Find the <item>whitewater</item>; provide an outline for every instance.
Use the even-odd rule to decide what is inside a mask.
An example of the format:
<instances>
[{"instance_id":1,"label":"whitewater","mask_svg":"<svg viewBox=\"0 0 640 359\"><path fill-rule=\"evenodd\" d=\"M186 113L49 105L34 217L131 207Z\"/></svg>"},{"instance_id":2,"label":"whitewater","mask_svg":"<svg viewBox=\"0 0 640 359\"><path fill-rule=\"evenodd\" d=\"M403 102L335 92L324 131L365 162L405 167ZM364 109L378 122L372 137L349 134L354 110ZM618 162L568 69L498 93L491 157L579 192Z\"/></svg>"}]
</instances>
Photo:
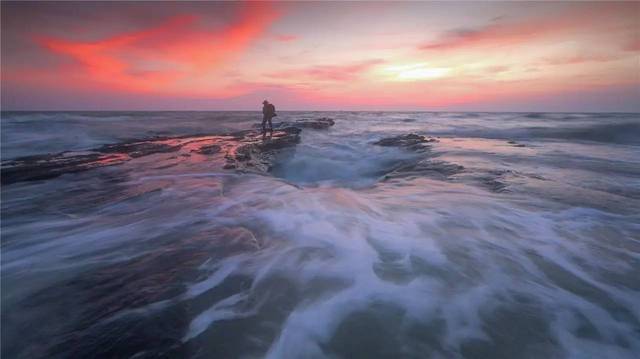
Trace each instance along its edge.
<instances>
[{"instance_id":1,"label":"whitewater","mask_svg":"<svg viewBox=\"0 0 640 359\"><path fill-rule=\"evenodd\" d=\"M206 158L191 161L171 153L157 153L118 164L46 179L5 184L1 191L1 272L2 356L9 358L92 357L293 358L634 358L640 357L640 114L612 113L290 112L280 112L275 122L325 117L336 119L330 129L304 129L296 147L280 156L268 175L213 168ZM1 160L66 151L86 152L99 146L158 136L181 136L223 133L251 128L262 119L258 112L1 112ZM375 145L381 139L408 134L430 136L429 152Z\"/></svg>"}]
</instances>

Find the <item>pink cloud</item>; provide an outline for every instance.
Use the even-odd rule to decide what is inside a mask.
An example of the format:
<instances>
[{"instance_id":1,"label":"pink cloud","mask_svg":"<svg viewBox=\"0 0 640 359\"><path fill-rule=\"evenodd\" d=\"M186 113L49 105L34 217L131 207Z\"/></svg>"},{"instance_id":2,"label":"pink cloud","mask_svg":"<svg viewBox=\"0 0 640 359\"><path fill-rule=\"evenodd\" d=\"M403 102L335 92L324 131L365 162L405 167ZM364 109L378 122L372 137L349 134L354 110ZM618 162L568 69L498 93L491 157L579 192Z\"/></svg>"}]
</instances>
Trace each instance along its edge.
<instances>
[{"instance_id":1,"label":"pink cloud","mask_svg":"<svg viewBox=\"0 0 640 359\"><path fill-rule=\"evenodd\" d=\"M510 45L527 41L536 38L542 37L555 31L535 23L516 23L512 24L492 24L484 27L473 29L459 29L450 31L443 36L440 40L420 45L419 49L424 50L451 50L475 46L489 46Z\"/></svg>"},{"instance_id":2,"label":"pink cloud","mask_svg":"<svg viewBox=\"0 0 640 359\"><path fill-rule=\"evenodd\" d=\"M486 68L486 72L494 74L505 72L509 70L510 68L509 66L501 65L497 65L495 66L491 66Z\"/></svg>"},{"instance_id":3,"label":"pink cloud","mask_svg":"<svg viewBox=\"0 0 640 359\"><path fill-rule=\"evenodd\" d=\"M277 41L284 42L289 42L297 40L299 37L295 35L289 34L278 34L274 35L274 37Z\"/></svg>"},{"instance_id":4,"label":"pink cloud","mask_svg":"<svg viewBox=\"0 0 640 359\"><path fill-rule=\"evenodd\" d=\"M592 54L588 55L581 55L565 56L561 56L550 58L546 58L541 61L541 64L550 65L563 65L578 64L590 62L605 62L612 61L620 59L620 57L615 55L609 54Z\"/></svg>"},{"instance_id":5,"label":"pink cloud","mask_svg":"<svg viewBox=\"0 0 640 359\"><path fill-rule=\"evenodd\" d=\"M261 37L272 23L280 16L268 3L243 5L237 18L225 26L216 30L207 29L199 22L200 18L195 15L177 15L156 26L135 31L121 33L96 41L74 41L42 36L38 36L34 39L45 48L54 53L69 57L75 60L77 65L55 71L65 70L74 73L83 73L85 81L93 81L122 90L133 92L170 92L176 90L180 84L200 76L205 72L218 69L226 61L241 54L254 41Z\"/></svg>"},{"instance_id":6,"label":"pink cloud","mask_svg":"<svg viewBox=\"0 0 640 359\"><path fill-rule=\"evenodd\" d=\"M489 24L481 27L473 28L461 28L452 30L446 33L438 40L420 45L418 49L427 51L434 50L454 50L472 47L488 47L516 45L544 38L559 37L573 34L579 31L591 31L595 25L602 31L620 30L637 31L637 19L629 14L637 13L638 8L637 4L608 3L595 5L587 4L576 10L568 11L562 11L553 16L539 17L519 21L509 22L501 18L497 18Z\"/></svg>"},{"instance_id":7,"label":"pink cloud","mask_svg":"<svg viewBox=\"0 0 640 359\"><path fill-rule=\"evenodd\" d=\"M625 48L626 51L640 52L640 39L637 38L629 42Z\"/></svg>"},{"instance_id":8,"label":"pink cloud","mask_svg":"<svg viewBox=\"0 0 640 359\"><path fill-rule=\"evenodd\" d=\"M288 79L305 79L325 81L350 81L355 79L360 75L375 66L385 62L384 60L378 59L373 59L356 63L345 65L319 65L306 68L281 71L267 75L268 77Z\"/></svg>"}]
</instances>

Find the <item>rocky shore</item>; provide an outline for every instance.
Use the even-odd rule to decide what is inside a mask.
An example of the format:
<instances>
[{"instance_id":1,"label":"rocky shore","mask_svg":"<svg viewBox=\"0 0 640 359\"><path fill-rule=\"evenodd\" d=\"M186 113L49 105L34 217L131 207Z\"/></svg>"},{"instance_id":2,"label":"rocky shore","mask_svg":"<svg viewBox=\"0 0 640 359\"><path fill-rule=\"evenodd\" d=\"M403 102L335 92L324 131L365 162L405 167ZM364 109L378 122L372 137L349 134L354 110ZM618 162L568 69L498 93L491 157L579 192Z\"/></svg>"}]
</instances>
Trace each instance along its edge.
<instances>
[{"instance_id":1,"label":"rocky shore","mask_svg":"<svg viewBox=\"0 0 640 359\"><path fill-rule=\"evenodd\" d=\"M3 162L1 169L2 184L12 184L17 182L50 179L66 174L80 172L102 167L117 165L151 156L159 156L151 160L160 162L165 161L195 162L206 160L214 170L233 170L241 172L268 173L275 164L276 158L295 148L299 142L302 129L326 129L334 125L335 121L329 117L274 124L275 131L265 138L260 131L253 129L218 135L199 135L175 137L158 137L102 146L92 150L80 152L65 152L24 157ZM386 147L397 147L417 154L415 158L397 163L382 176L382 180L401 177L424 176L441 179L445 179L462 171L463 167L434 159L430 153L432 144L439 141L435 138L411 133L398 136L381 139L371 144Z\"/></svg>"},{"instance_id":2,"label":"rocky shore","mask_svg":"<svg viewBox=\"0 0 640 359\"><path fill-rule=\"evenodd\" d=\"M214 168L218 166L223 169L266 173L270 170L278 153L287 148L293 148L300 140L299 134L302 128L322 129L334 125L333 119L318 119L298 123L294 126L281 126L269 136L265 137L257 130L248 130L219 135L200 135L176 137L159 137L122 143L105 145L91 150L79 152L67 152L30 156L4 161L1 166L1 180L4 185L25 181L41 180L53 178L69 173L74 173L107 166L117 165L144 157L162 154L172 154L187 159L191 157L208 156Z\"/></svg>"}]
</instances>

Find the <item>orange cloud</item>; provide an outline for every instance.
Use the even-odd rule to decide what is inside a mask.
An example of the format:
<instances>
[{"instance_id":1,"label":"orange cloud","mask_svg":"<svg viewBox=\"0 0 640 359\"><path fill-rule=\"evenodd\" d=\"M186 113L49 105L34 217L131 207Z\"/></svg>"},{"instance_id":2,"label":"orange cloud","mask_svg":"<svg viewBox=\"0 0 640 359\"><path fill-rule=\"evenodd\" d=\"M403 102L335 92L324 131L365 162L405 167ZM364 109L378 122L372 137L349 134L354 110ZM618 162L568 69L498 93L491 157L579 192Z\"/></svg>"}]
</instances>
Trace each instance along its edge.
<instances>
[{"instance_id":1,"label":"orange cloud","mask_svg":"<svg viewBox=\"0 0 640 359\"><path fill-rule=\"evenodd\" d=\"M209 71L218 71L223 62L238 55L265 32L268 26L278 18L279 14L267 4L251 4L242 8L239 17L232 23L220 29L205 29L199 22L199 17L195 15L182 15L174 16L158 26L137 31L115 35L108 38L92 42L72 41L47 37L36 37L36 41L52 52L68 56L76 60L89 79L123 90L134 92L163 92L174 89L176 85L187 85L191 79L198 79Z\"/></svg>"}]
</instances>

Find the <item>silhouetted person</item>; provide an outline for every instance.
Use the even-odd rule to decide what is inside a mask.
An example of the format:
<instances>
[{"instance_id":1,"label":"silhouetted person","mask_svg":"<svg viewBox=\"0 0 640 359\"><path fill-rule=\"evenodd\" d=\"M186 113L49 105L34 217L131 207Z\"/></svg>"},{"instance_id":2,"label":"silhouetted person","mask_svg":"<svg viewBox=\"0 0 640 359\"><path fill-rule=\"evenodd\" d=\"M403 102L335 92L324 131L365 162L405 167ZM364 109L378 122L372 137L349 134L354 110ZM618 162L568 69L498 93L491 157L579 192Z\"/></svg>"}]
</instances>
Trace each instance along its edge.
<instances>
[{"instance_id":1,"label":"silhouetted person","mask_svg":"<svg viewBox=\"0 0 640 359\"><path fill-rule=\"evenodd\" d=\"M268 121L269 125L269 129L271 135L273 132L272 118L278 115L276 114L275 110L275 106L267 101L268 100L264 100L263 102L263 106L262 113L263 111L262 132L264 138L266 135L266 124Z\"/></svg>"}]
</instances>

